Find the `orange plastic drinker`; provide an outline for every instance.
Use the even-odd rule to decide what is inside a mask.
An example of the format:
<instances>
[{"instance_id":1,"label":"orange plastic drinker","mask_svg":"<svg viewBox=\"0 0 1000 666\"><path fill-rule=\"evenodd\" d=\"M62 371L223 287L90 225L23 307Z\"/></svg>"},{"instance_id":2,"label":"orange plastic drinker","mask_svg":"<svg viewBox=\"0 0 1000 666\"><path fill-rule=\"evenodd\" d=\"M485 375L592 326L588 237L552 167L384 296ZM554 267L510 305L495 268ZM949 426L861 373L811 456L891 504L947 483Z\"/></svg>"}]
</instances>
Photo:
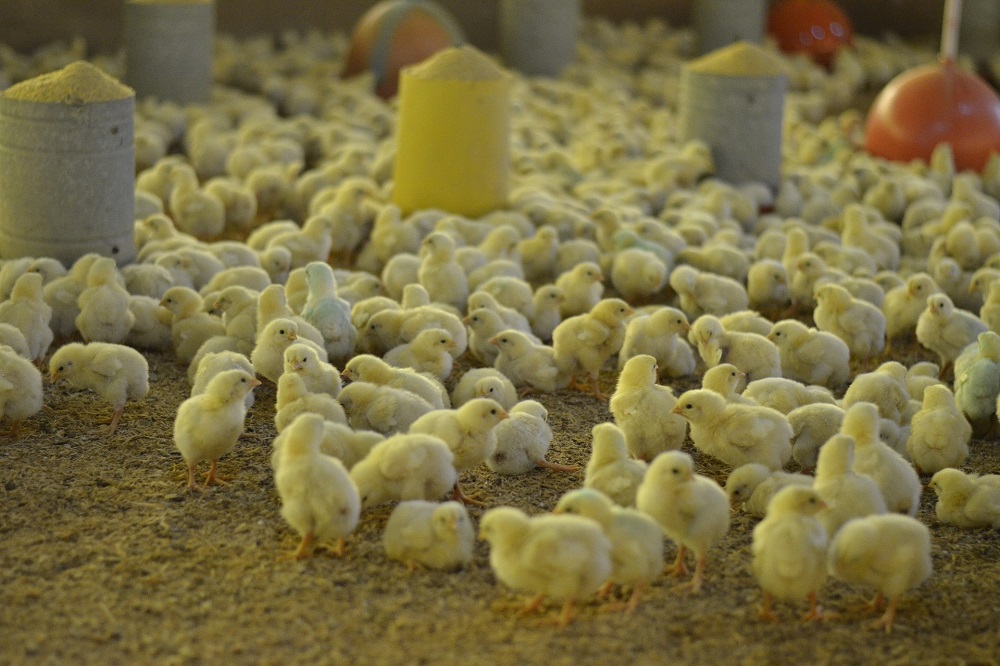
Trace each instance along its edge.
<instances>
[{"instance_id":1,"label":"orange plastic drinker","mask_svg":"<svg viewBox=\"0 0 1000 666\"><path fill-rule=\"evenodd\" d=\"M849 19L837 4L829 0L782 0L774 5L768 15L767 32L775 38L780 49L787 53L805 53L818 63L826 67L830 66L837 51L843 46L851 43L853 36L853 27Z\"/></svg>"},{"instance_id":2,"label":"orange plastic drinker","mask_svg":"<svg viewBox=\"0 0 1000 666\"><path fill-rule=\"evenodd\" d=\"M866 126L865 149L872 155L895 161L923 160L928 162L935 147L944 142L951 144L956 169L981 171L992 152L1000 152L1000 99L990 86L977 75L960 69L955 63L957 48L957 28L960 16L960 0L950 0L946 5L940 62L916 67L902 73L889 82L876 98L869 113Z\"/></svg>"}]
</instances>

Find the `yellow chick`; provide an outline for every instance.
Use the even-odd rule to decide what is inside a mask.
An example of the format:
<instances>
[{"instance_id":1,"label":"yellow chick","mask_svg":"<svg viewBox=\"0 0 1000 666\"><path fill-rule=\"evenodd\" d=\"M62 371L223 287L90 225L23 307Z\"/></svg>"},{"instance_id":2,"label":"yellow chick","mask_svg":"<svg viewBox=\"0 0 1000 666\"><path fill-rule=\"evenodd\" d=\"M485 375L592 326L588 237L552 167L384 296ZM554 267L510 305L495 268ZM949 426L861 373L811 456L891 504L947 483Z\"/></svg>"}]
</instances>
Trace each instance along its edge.
<instances>
[{"instance_id":1,"label":"yellow chick","mask_svg":"<svg viewBox=\"0 0 1000 666\"><path fill-rule=\"evenodd\" d=\"M346 360L353 354L358 334L350 319L351 307L349 303L337 295L337 282L329 265L321 262L312 262L304 266L308 288L308 296L300 313L303 319L315 326L322 336L328 357L337 361Z\"/></svg>"},{"instance_id":2,"label":"yellow chick","mask_svg":"<svg viewBox=\"0 0 1000 666\"><path fill-rule=\"evenodd\" d=\"M442 328L431 328L419 332L410 342L399 345L389 350L385 355L384 360L389 364L396 367L408 367L421 372L427 372L443 382L450 376L453 366L454 360L449 350L455 348L456 344L450 333Z\"/></svg>"},{"instance_id":3,"label":"yellow chick","mask_svg":"<svg viewBox=\"0 0 1000 666\"><path fill-rule=\"evenodd\" d=\"M705 314L721 316L734 311L747 309L749 305L749 298L746 290L741 283L731 278L706 272L699 271L691 266L683 265L674 268L669 277L669 285L678 294L680 307L688 317L693 319Z\"/></svg>"},{"instance_id":4,"label":"yellow chick","mask_svg":"<svg viewBox=\"0 0 1000 666\"><path fill-rule=\"evenodd\" d=\"M508 410L518 402L517 389L509 379L499 371L494 368L472 368L463 373L453 389L451 395L451 405L457 408L474 398L489 398L498 402L503 408Z\"/></svg>"},{"instance_id":5,"label":"yellow chick","mask_svg":"<svg viewBox=\"0 0 1000 666\"><path fill-rule=\"evenodd\" d=\"M343 388L337 398L343 407L349 423L353 428L371 430L386 435L407 431L414 421L434 409L431 404L419 396L409 391L386 385L382 385L359 381L355 381Z\"/></svg>"},{"instance_id":6,"label":"yellow chick","mask_svg":"<svg viewBox=\"0 0 1000 666\"><path fill-rule=\"evenodd\" d=\"M693 374L696 364L693 351L685 338L690 328L687 317L682 311L671 307L660 307L650 313L636 313L627 320L625 335L618 357L618 368L620 372L628 360L641 354L647 354L656 358L659 374L659 379L684 377Z\"/></svg>"},{"instance_id":7,"label":"yellow chick","mask_svg":"<svg viewBox=\"0 0 1000 666\"><path fill-rule=\"evenodd\" d=\"M302 227L297 227L276 234L269 239L264 249L271 249L279 247L287 249L290 254L290 269L301 267L316 261L322 262L326 261L333 243L333 236L331 230L333 220L327 215L319 214L311 216L303 222Z\"/></svg>"},{"instance_id":8,"label":"yellow chick","mask_svg":"<svg viewBox=\"0 0 1000 666\"><path fill-rule=\"evenodd\" d=\"M921 361L914 364L907 370L905 383L907 392L911 400L922 400L924 392L928 386L935 385L944 385L943 381L939 379L940 370L939 366L935 363L927 361Z\"/></svg>"},{"instance_id":9,"label":"yellow chick","mask_svg":"<svg viewBox=\"0 0 1000 666\"><path fill-rule=\"evenodd\" d=\"M929 528L912 517L892 514L884 514L855 519L846 523L831 541L828 551L828 568L831 575L844 582L874 587L879 593L874 605L877 610L888 599L885 612L873 625L891 633L902 595L918 586L932 574L931 543Z\"/></svg>"},{"instance_id":10,"label":"yellow chick","mask_svg":"<svg viewBox=\"0 0 1000 666\"><path fill-rule=\"evenodd\" d=\"M496 313L503 323L502 329L512 328L527 333L532 333L531 324L527 317L519 312L502 304L490 293L483 291L475 291L468 297L467 308L469 313L482 309L487 309Z\"/></svg>"},{"instance_id":11,"label":"yellow chick","mask_svg":"<svg viewBox=\"0 0 1000 666\"><path fill-rule=\"evenodd\" d=\"M908 277L905 283L886 292L881 306L886 319L887 353L891 350L891 345L894 340L910 338L914 336L918 320L926 305L928 296L941 292L929 273L919 272Z\"/></svg>"},{"instance_id":12,"label":"yellow chick","mask_svg":"<svg viewBox=\"0 0 1000 666\"><path fill-rule=\"evenodd\" d=\"M599 491L620 506L633 508L638 487L642 481L648 467L647 463L629 457L623 432L612 423L599 423L592 428L592 438L591 455L585 470L584 487Z\"/></svg>"},{"instance_id":13,"label":"yellow chick","mask_svg":"<svg viewBox=\"0 0 1000 666\"><path fill-rule=\"evenodd\" d=\"M449 353L455 360L464 353L468 346L468 331L460 318L454 314L431 304L406 310L385 309L371 316L359 341L359 347L372 354L383 355L396 346L410 342L421 332L428 329L446 329L456 346L449 348Z\"/></svg>"},{"instance_id":14,"label":"yellow chick","mask_svg":"<svg viewBox=\"0 0 1000 666\"><path fill-rule=\"evenodd\" d=\"M408 391L417 395L432 405L434 409L450 408L452 405L447 391L441 382L431 375L421 373L411 368L395 368L376 356L365 354L359 354L351 359L345 366L342 376L346 379L388 386Z\"/></svg>"},{"instance_id":15,"label":"yellow chick","mask_svg":"<svg viewBox=\"0 0 1000 666\"><path fill-rule=\"evenodd\" d=\"M509 328L489 340L499 349L495 365L496 369L503 373L511 382L523 392L535 390L550 394L568 386L570 379L556 364L554 351L552 347L535 343L526 334Z\"/></svg>"},{"instance_id":16,"label":"yellow chick","mask_svg":"<svg viewBox=\"0 0 1000 666\"><path fill-rule=\"evenodd\" d=\"M350 476L355 483L362 501L362 508L369 508L386 502L398 500L439 500L447 492L453 489L458 477L453 464L454 456L446 443L438 437L418 433L394 435L375 445L364 459L358 462L351 470Z\"/></svg>"},{"instance_id":17,"label":"yellow chick","mask_svg":"<svg viewBox=\"0 0 1000 666\"><path fill-rule=\"evenodd\" d=\"M315 348L299 343L294 343L284 350L283 374L297 373L303 380L308 391L312 393L321 393L336 398L342 387L341 375L335 366L322 361Z\"/></svg>"},{"instance_id":18,"label":"yellow chick","mask_svg":"<svg viewBox=\"0 0 1000 666\"><path fill-rule=\"evenodd\" d=\"M247 409L245 401L246 395L261 383L254 376L241 369L222 371L210 381L204 393L190 397L179 406L174 425L173 440L188 466L188 491L198 490L194 476L195 468L200 461L211 460L211 467L205 478L205 487L220 482L216 475L218 459L233 449L244 428Z\"/></svg>"},{"instance_id":19,"label":"yellow chick","mask_svg":"<svg viewBox=\"0 0 1000 666\"><path fill-rule=\"evenodd\" d=\"M49 362L50 381L54 383L62 378L75 388L88 390L96 393L106 402L110 403L114 409L108 434L114 434L128 400L137 401L145 398L149 389L147 360L137 351L123 345L96 342L87 344L71 343L62 346L53 354Z\"/></svg>"},{"instance_id":20,"label":"yellow chick","mask_svg":"<svg viewBox=\"0 0 1000 666\"><path fill-rule=\"evenodd\" d=\"M563 293L563 301L560 307L560 313L563 318L579 315L590 311L600 301L604 291L603 281L604 277L599 265L590 261L578 262L571 270L560 273L556 279L555 284Z\"/></svg>"},{"instance_id":21,"label":"yellow chick","mask_svg":"<svg viewBox=\"0 0 1000 666\"><path fill-rule=\"evenodd\" d=\"M585 488L569 491L561 496L553 513L580 516L597 522L611 543L611 575L601 592L609 594L611 586L615 584L633 589L628 601L624 606L625 614L632 614L637 607L642 595L661 574L664 566L663 549L663 534L658 523L649 516L635 509L620 507L604 494L594 489Z\"/></svg>"},{"instance_id":22,"label":"yellow chick","mask_svg":"<svg viewBox=\"0 0 1000 666\"><path fill-rule=\"evenodd\" d=\"M28 360L32 360L31 353L26 340L23 334L20 330L11 324L0 322L0 344L9 347L18 355Z\"/></svg>"},{"instance_id":23,"label":"yellow chick","mask_svg":"<svg viewBox=\"0 0 1000 666\"><path fill-rule=\"evenodd\" d=\"M279 378L284 371L284 354L286 349L298 340L298 331L296 323L288 319L281 318L270 322L260 333L250 357L257 375L263 377L276 384Z\"/></svg>"},{"instance_id":24,"label":"yellow chick","mask_svg":"<svg viewBox=\"0 0 1000 666\"><path fill-rule=\"evenodd\" d=\"M600 391L598 375L606 361L620 350L624 340L625 326L624 322L633 312L632 308L622 299L603 299L587 314L573 316L563 321L553 332L553 349L555 362L561 373L571 377L570 388L581 390L590 389L598 399L606 399ZM589 374L590 386L576 383L575 374L581 370Z\"/></svg>"},{"instance_id":25,"label":"yellow chick","mask_svg":"<svg viewBox=\"0 0 1000 666\"><path fill-rule=\"evenodd\" d=\"M995 428L997 399L1000 394L1000 335L992 331L978 334L976 346L970 345L956 360L955 368L954 395L959 408L978 432L990 432Z\"/></svg>"},{"instance_id":26,"label":"yellow chick","mask_svg":"<svg viewBox=\"0 0 1000 666\"><path fill-rule=\"evenodd\" d=\"M877 408L871 403L861 402L853 405L845 411L840 433L853 437L855 444L855 460L853 468L856 473L869 475L878 484L889 510L914 516L918 510L921 487L918 475L910 463L892 448L879 439L879 424Z\"/></svg>"},{"instance_id":27,"label":"yellow chick","mask_svg":"<svg viewBox=\"0 0 1000 666\"><path fill-rule=\"evenodd\" d=\"M886 513L888 509L879 486L872 477L854 471L855 443L852 437L836 433L820 447L813 487L828 505L819 515L819 519L831 538L848 520L869 515Z\"/></svg>"},{"instance_id":28,"label":"yellow chick","mask_svg":"<svg viewBox=\"0 0 1000 666\"><path fill-rule=\"evenodd\" d=\"M628 248L614 253L610 274L611 284L624 299L632 303L652 300L663 288L667 282L668 266L654 253L638 248Z\"/></svg>"},{"instance_id":29,"label":"yellow chick","mask_svg":"<svg viewBox=\"0 0 1000 666\"><path fill-rule=\"evenodd\" d=\"M496 436L494 429L503 420L510 416L494 399L476 398L455 409L444 409L431 411L419 418L410 425L408 432L432 435L442 439L449 447L454 455L453 463L456 470L460 473L476 466L488 459L496 449ZM462 492L459 479L455 482L453 499L468 503L483 505Z\"/></svg>"},{"instance_id":30,"label":"yellow chick","mask_svg":"<svg viewBox=\"0 0 1000 666\"><path fill-rule=\"evenodd\" d=\"M792 457L799 465L802 470L811 470L815 467L819 449L828 439L838 433L843 419L844 410L838 406L826 403L813 403L791 411L786 416L793 430L792 445Z\"/></svg>"},{"instance_id":31,"label":"yellow chick","mask_svg":"<svg viewBox=\"0 0 1000 666\"><path fill-rule=\"evenodd\" d=\"M680 416L671 411L677 402L672 390L668 387L657 384L658 371L656 359L648 355L640 355L629 359L619 375L616 388L610 399L609 407L617 426L623 431L629 453L635 458L649 462L661 452L680 449L684 442L687 432L687 422Z\"/></svg>"},{"instance_id":32,"label":"yellow chick","mask_svg":"<svg viewBox=\"0 0 1000 666\"><path fill-rule=\"evenodd\" d=\"M289 307L283 287L278 284L273 284L264 289L257 297L257 305L256 324L258 335L269 324L278 318L291 319L297 326L297 335L323 348L323 354L326 359L325 342L322 335L317 328L297 314Z\"/></svg>"},{"instance_id":33,"label":"yellow chick","mask_svg":"<svg viewBox=\"0 0 1000 666\"><path fill-rule=\"evenodd\" d=\"M979 334L988 330L987 326L977 317L971 313L957 308L946 294L934 294L927 298L926 307L919 317L916 329L916 336L919 343L939 356L942 377L947 375L959 354L969 345L975 343Z\"/></svg>"},{"instance_id":34,"label":"yellow chick","mask_svg":"<svg viewBox=\"0 0 1000 666\"><path fill-rule=\"evenodd\" d=\"M53 330L49 326L54 311L43 298L43 279L40 273L23 273L15 282L9 298L0 303L0 322L12 325L21 331L28 345L29 352L33 361L40 363L46 354L54 338Z\"/></svg>"},{"instance_id":35,"label":"yellow chick","mask_svg":"<svg viewBox=\"0 0 1000 666\"><path fill-rule=\"evenodd\" d=\"M517 250L520 255L525 277L531 283L543 283L554 279L554 269L559 243L558 230L550 225L544 225L537 228L533 236L523 239L518 242Z\"/></svg>"},{"instance_id":36,"label":"yellow chick","mask_svg":"<svg viewBox=\"0 0 1000 666\"><path fill-rule=\"evenodd\" d=\"M762 259L753 263L749 268L747 275L747 292L751 309L767 313L774 316L787 309L791 302L788 274L781 262L773 259Z\"/></svg>"},{"instance_id":37,"label":"yellow chick","mask_svg":"<svg viewBox=\"0 0 1000 666\"><path fill-rule=\"evenodd\" d=\"M846 342L832 333L826 332L807 326L798 320L787 319L775 322L767 338L778 348L782 373L784 377L804 383L823 386L833 389L842 387L850 379L850 351Z\"/></svg>"},{"instance_id":38,"label":"yellow chick","mask_svg":"<svg viewBox=\"0 0 1000 666\"><path fill-rule=\"evenodd\" d=\"M359 521L361 504L358 491L343 463L336 458L323 454L320 449L324 434L324 420L319 414L304 414L291 425L279 450L280 460L275 475L275 486L281 500L281 514L287 523L302 536L298 549L289 555L293 559L302 559L309 556L312 543L337 541L331 552L339 556L343 554L345 537L353 531Z\"/></svg>"},{"instance_id":39,"label":"yellow chick","mask_svg":"<svg viewBox=\"0 0 1000 666\"><path fill-rule=\"evenodd\" d=\"M868 302L853 298L845 288L837 284L821 284L816 287L815 296L817 304L813 314L817 329L832 333L843 340L850 350L852 359L866 360L881 354L885 345L886 318L881 310Z\"/></svg>"},{"instance_id":40,"label":"yellow chick","mask_svg":"<svg viewBox=\"0 0 1000 666\"><path fill-rule=\"evenodd\" d=\"M122 343L135 321L135 317L129 309L129 293L124 287L114 259L110 258L101 258L94 262L87 276L87 288L79 295L77 304L80 311L75 320L76 326L85 341Z\"/></svg>"},{"instance_id":41,"label":"yellow chick","mask_svg":"<svg viewBox=\"0 0 1000 666\"><path fill-rule=\"evenodd\" d=\"M520 475L539 467L561 472L573 472L579 470L577 466L557 464L546 460L545 456L548 450L553 434L547 422L548 412L539 402L527 400L518 403L508 411L509 418L500 422L494 430L497 440L497 446L493 453L486 461L488 467L496 473L504 475Z\"/></svg>"},{"instance_id":42,"label":"yellow chick","mask_svg":"<svg viewBox=\"0 0 1000 666\"><path fill-rule=\"evenodd\" d=\"M550 341L554 330L562 320L561 308L565 298L562 289L553 284L539 286L534 292L532 312L530 318L531 332L542 341Z\"/></svg>"},{"instance_id":43,"label":"yellow chick","mask_svg":"<svg viewBox=\"0 0 1000 666\"><path fill-rule=\"evenodd\" d=\"M869 402L877 406L880 417L891 420L901 425L905 424L904 415L907 410L910 397L906 387L907 368L897 361L887 361L872 372L858 374L847 388L842 403L844 410L859 402Z\"/></svg>"},{"instance_id":44,"label":"yellow chick","mask_svg":"<svg viewBox=\"0 0 1000 666\"><path fill-rule=\"evenodd\" d=\"M310 392L302 376L294 372L282 374L278 381L274 421L276 429L279 433L291 424L297 416L303 413L313 413L321 415L325 420L346 424L347 418L343 407L335 398L325 393L314 393Z\"/></svg>"},{"instance_id":45,"label":"yellow chick","mask_svg":"<svg viewBox=\"0 0 1000 666\"><path fill-rule=\"evenodd\" d=\"M221 319L204 311L202 297L191 288L179 286L169 288L159 303L173 315L171 326L171 340L177 362L184 365L190 364L201 347L209 338L226 335L226 328Z\"/></svg>"},{"instance_id":46,"label":"yellow chick","mask_svg":"<svg viewBox=\"0 0 1000 666\"><path fill-rule=\"evenodd\" d=\"M0 349L0 419L9 423L11 427L6 432L0 433L0 437L16 439L22 422L39 412L43 405L43 397L41 373L32 361L18 354L10 347L3 345Z\"/></svg>"},{"instance_id":47,"label":"yellow chick","mask_svg":"<svg viewBox=\"0 0 1000 666\"><path fill-rule=\"evenodd\" d=\"M687 550L691 550L696 558L696 568L691 581L683 586L696 593L702 586L706 567L708 550L726 535L730 526L729 503L725 491L712 479L695 473L693 460L689 454L681 451L663 452L652 462L637 492L636 507L657 521L666 536L678 545L677 557L671 570L674 576L687 574L684 558Z\"/></svg>"},{"instance_id":48,"label":"yellow chick","mask_svg":"<svg viewBox=\"0 0 1000 666\"><path fill-rule=\"evenodd\" d=\"M821 386L805 385L799 382L781 377L771 377L751 381L742 392L741 397L754 402L760 405L774 409L786 415L798 407L816 403L836 404L836 400L830 390Z\"/></svg>"},{"instance_id":49,"label":"yellow chick","mask_svg":"<svg viewBox=\"0 0 1000 666\"><path fill-rule=\"evenodd\" d=\"M468 326L469 333L468 340L468 349L475 359L487 365L493 365L500 350L489 341L495 336L508 328L497 313L486 308L479 308L471 311L462 321ZM533 334L531 337L535 343L541 343Z\"/></svg>"},{"instance_id":50,"label":"yellow chick","mask_svg":"<svg viewBox=\"0 0 1000 666\"><path fill-rule=\"evenodd\" d=\"M721 396L707 389L695 389L684 393L678 397L673 412L679 414L689 422L691 439L697 449L734 467L748 463L761 463L774 470L781 469L791 457L791 445L792 429L786 417L778 411L765 407L747 404L729 403Z\"/></svg>"},{"instance_id":51,"label":"yellow chick","mask_svg":"<svg viewBox=\"0 0 1000 666\"><path fill-rule=\"evenodd\" d=\"M776 345L762 335L735 331L727 331L718 318L712 315L702 315L692 325L688 337L696 346L700 356L709 368L722 363L730 363L744 373L747 382L767 377L778 377L782 376L780 354Z\"/></svg>"},{"instance_id":52,"label":"yellow chick","mask_svg":"<svg viewBox=\"0 0 1000 666\"><path fill-rule=\"evenodd\" d=\"M992 474L985 475L969 474L953 468L945 468L934 474L929 485L938 497L935 507L936 517L943 523L955 525L962 528L1000 528L1000 475Z\"/></svg>"},{"instance_id":53,"label":"yellow chick","mask_svg":"<svg viewBox=\"0 0 1000 666\"><path fill-rule=\"evenodd\" d=\"M512 589L536 595L523 612L531 612L539 609L546 596L565 603L558 624L565 626L572 620L575 601L595 594L600 585L608 579L612 571L611 556L612 544L597 523L587 518L564 515L545 515L530 517L514 507L504 506L488 510L480 520L479 539L490 543L490 566L498 579Z\"/></svg>"},{"instance_id":54,"label":"yellow chick","mask_svg":"<svg viewBox=\"0 0 1000 666\"><path fill-rule=\"evenodd\" d=\"M433 570L451 571L463 568L471 563L472 559L475 537L471 519L466 508L460 503L452 501L440 503L421 500L410 500L399 503L393 510L383 530L382 543L387 557L405 563L410 570L420 566Z\"/></svg>"},{"instance_id":55,"label":"yellow chick","mask_svg":"<svg viewBox=\"0 0 1000 666\"><path fill-rule=\"evenodd\" d=\"M734 468L727 478L724 488L731 504L739 507L750 516L761 519L766 515L769 504L777 492L790 485L811 486L814 478L803 474L795 474L772 470L763 465L751 463Z\"/></svg>"},{"instance_id":56,"label":"yellow chick","mask_svg":"<svg viewBox=\"0 0 1000 666\"><path fill-rule=\"evenodd\" d=\"M701 271L731 278L739 282L747 282L750 264L746 256L741 250L726 243L715 240L701 246L687 246L677 254L677 261L691 266Z\"/></svg>"},{"instance_id":57,"label":"yellow chick","mask_svg":"<svg viewBox=\"0 0 1000 666\"><path fill-rule=\"evenodd\" d=\"M808 597L810 609L803 619L807 621L823 620L824 614L818 603L818 594L827 576L826 560L828 540L826 532L816 515L827 505L811 487L793 486L778 491L768 506L766 516L753 530L752 543L752 570L757 581L764 591L764 604L760 614L762 620L777 621L772 607L774 598L791 601Z\"/></svg>"},{"instance_id":58,"label":"yellow chick","mask_svg":"<svg viewBox=\"0 0 1000 666\"><path fill-rule=\"evenodd\" d=\"M353 430L350 426L327 420L323 420L323 434L319 449L321 453L338 459L349 470L367 455L374 446L386 438L378 432L365 430ZM281 461L281 454L280 450L284 442L290 435L292 428L288 426L273 439L270 460L272 469L277 471ZM304 412L292 420L292 426L300 416L308 416L310 412Z\"/></svg>"},{"instance_id":59,"label":"yellow chick","mask_svg":"<svg viewBox=\"0 0 1000 666\"><path fill-rule=\"evenodd\" d=\"M257 293L247 288L236 285L232 285L223 289L215 296L212 305L212 312L220 313L226 336L237 338L245 349L244 353L249 354L253 349L257 334Z\"/></svg>"},{"instance_id":60,"label":"yellow chick","mask_svg":"<svg viewBox=\"0 0 1000 666\"><path fill-rule=\"evenodd\" d=\"M972 427L958 408L954 395L948 387L941 385L933 385L925 390L921 408L912 418L910 422L911 429L906 444L906 449L915 467L923 474L933 474L947 467L959 467L969 455L969 441L972 435Z\"/></svg>"},{"instance_id":61,"label":"yellow chick","mask_svg":"<svg viewBox=\"0 0 1000 666\"><path fill-rule=\"evenodd\" d=\"M166 351L171 350L171 331L172 315L159 306L159 299L140 295L130 295L128 303L128 308L134 318L134 322L130 328L122 344L138 349L158 351Z\"/></svg>"},{"instance_id":62,"label":"yellow chick","mask_svg":"<svg viewBox=\"0 0 1000 666\"><path fill-rule=\"evenodd\" d=\"M198 361L196 371L191 382L192 386L191 395L197 395L205 392L208 384L216 375L225 370L240 369L250 374L254 374L252 363L246 356L238 352L225 350L225 351L207 353ZM253 405L255 395L251 392L246 396L247 410Z\"/></svg>"},{"instance_id":63,"label":"yellow chick","mask_svg":"<svg viewBox=\"0 0 1000 666\"><path fill-rule=\"evenodd\" d=\"M434 232L426 237L421 243L420 252L421 261L417 276L418 281L424 286L433 301L446 303L460 310L465 310L469 291L468 279L465 273L455 259L456 244L454 240L443 232Z\"/></svg>"}]
</instances>

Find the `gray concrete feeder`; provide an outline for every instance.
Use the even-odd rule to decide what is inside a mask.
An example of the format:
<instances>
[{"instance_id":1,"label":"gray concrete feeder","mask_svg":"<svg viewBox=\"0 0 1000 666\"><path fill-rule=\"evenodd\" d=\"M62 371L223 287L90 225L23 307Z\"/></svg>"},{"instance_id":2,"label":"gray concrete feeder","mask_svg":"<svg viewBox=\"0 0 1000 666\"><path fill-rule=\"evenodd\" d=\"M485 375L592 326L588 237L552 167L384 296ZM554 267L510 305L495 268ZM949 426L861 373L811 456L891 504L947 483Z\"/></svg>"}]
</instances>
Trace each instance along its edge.
<instances>
[{"instance_id":1,"label":"gray concrete feeder","mask_svg":"<svg viewBox=\"0 0 1000 666\"><path fill-rule=\"evenodd\" d=\"M556 77L574 60L580 24L580 0L500 0L500 50L504 64L516 69L525 75Z\"/></svg>"}]
</instances>

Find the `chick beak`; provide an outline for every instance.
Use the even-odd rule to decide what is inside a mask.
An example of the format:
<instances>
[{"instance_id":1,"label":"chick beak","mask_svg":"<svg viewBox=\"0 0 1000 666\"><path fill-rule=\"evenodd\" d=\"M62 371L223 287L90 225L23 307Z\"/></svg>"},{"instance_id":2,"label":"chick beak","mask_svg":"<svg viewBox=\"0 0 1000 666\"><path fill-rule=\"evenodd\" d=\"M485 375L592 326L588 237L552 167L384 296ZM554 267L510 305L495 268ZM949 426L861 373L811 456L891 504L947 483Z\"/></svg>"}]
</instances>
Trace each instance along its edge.
<instances>
[{"instance_id":1,"label":"chick beak","mask_svg":"<svg viewBox=\"0 0 1000 666\"><path fill-rule=\"evenodd\" d=\"M290 332L287 338L289 341L293 341L298 339L298 337L296 333L292 332Z\"/></svg>"},{"instance_id":2,"label":"chick beak","mask_svg":"<svg viewBox=\"0 0 1000 666\"><path fill-rule=\"evenodd\" d=\"M446 349L453 349L457 347L457 343L454 341L449 341L446 345Z\"/></svg>"},{"instance_id":3,"label":"chick beak","mask_svg":"<svg viewBox=\"0 0 1000 666\"><path fill-rule=\"evenodd\" d=\"M303 368L304 366L300 363L294 363L292 366L292 371L295 372L300 372Z\"/></svg>"},{"instance_id":4,"label":"chick beak","mask_svg":"<svg viewBox=\"0 0 1000 666\"><path fill-rule=\"evenodd\" d=\"M253 389L262 384L261 380L254 378L249 382L249 385L252 390Z\"/></svg>"},{"instance_id":5,"label":"chick beak","mask_svg":"<svg viewBox=\"0 0 1000 666\"><path fill-rule=\"evenodd\" d=\"M630 316L634 314L635 312L633 308L629 307L626 310L626 316Z\"/></svg>"},{"instance_id":6,"label":"chick beak","mask_svg":"<svg viewBox=\"0 0 1000 666\"><path fill-rule=\"evenodd\" d=\"M594 281L597 282L603 282L605 278L604 277L602 273L597 273L595 276Z\"/></svg>"},{"instance_id":7,"label":"chick beak","mask_svg":"<svg viewBox=\"0 0 1000 666\"><path fill-rule=\"evenodd\" d=\"M499 420L504 420L509 418L509 413L506 411L501 411L499 415Z\"/></svg>"},{"instance_id":8,"label":"chick beak","mask_svg":"<svg viewBox=\"0 0 1000 666\"><path fill-rule=\"evenodd\" d=\"M675 405L675 407L671 409L671 413L680 414L681 414L683 409L681 405L677 404L679 405Z\"/></svg>"},{"instance_id":9,"label":"chick beak","mask_svg":"<svg viewBox=\"0 0 1000 666\"><path fill-rule=\"evenodd\" d=\"M61 378L61 375L57 371L53 371L50 375L50 383L54 384L55 383Z\"/></svg>"},{"instance_id":10,"label":"chick beak","mask_svg":"<svg viewBox=\"0 0 1000 666\"><path fill-rule=\"evenodd\" d=\"M682 332L686 335L690 330L690 325L689 323L682 325Z\"/></svg>"},{"instance_id":11,"label":"chick beak","mask_svg":"<svg viewBox=\"0 0 1000 666\"><path fill-rule=\"evenodd\" d=\"M340 373L341 378L349 380L350 376L347 370L345 370Z\"/></svg>"},{"instance_id":12,"label":"chick beak","mask_svg":"<svg viewBox=\"0 0 1000 666\"><path fill-rule=\"evenodd\" d=\"M692 470L685 470L682 477L684 481L688 481L692 480L694 475L694 471Z\"/></svg>"},{"instance_id":13,"label":"chick beak","mask_svg":"<svg viewBox=\"0 0 1000 666\"><path fill-rule=\"evenodd\" d=\"M818 510L825 510L829 508L829 505L825 502L821 500L817 503Z\"/></svg>"},{"instance_id":14,"label":"chick beak","mask_svg":"<svg viewBox=\"0 0 1000 666\"><path fill-rule=\"evenodd\" d=\"M466 325L470 324L471 320L471 315L467 315L462 319L462 323Z\"/></svg>"},{"instance_id":15,"label":"chick beak","mask_svg":"<svg viewBox=\"0 0 1000 666\"><path fill-rule=\"evenodd\" d=\"M967 288L967 293L971 294L975 293L976 289L974 285L970 282L969 286Z\"/></svg>"},{"instance_id":16,"label":"chick beak","mask_svg":"<svg viewBox=\"0 0 1000 666\"><path fill-rule=\"evenodd\" d=\"M499 346L500 342L499 341L499 337L495 336L487 341L491 344L495 346Z\"/></svg>"}]
</instances>

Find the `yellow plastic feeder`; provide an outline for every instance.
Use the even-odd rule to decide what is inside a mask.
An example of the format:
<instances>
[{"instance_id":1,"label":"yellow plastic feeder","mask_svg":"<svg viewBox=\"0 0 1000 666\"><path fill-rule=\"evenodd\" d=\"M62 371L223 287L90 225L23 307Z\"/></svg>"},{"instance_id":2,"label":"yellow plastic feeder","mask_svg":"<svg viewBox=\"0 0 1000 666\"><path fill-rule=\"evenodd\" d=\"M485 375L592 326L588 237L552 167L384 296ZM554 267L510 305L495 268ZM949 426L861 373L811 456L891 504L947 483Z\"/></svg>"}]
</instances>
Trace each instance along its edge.
<instances>
[{"instance_id":1,"label":"yellow plastic feeder","mask_svg":"<svg viewBox=\"0 0 1000 666\"><path fill-rule=\"evenodd\" d=\"M467 45L445 49L423 63L403 69L401 74L393 196L394 203L405 213L423 209L434 208L469 217L478 217L507 204L510 175L510 156L509 141L511 76L476 48Z\"/></svg>"}]
</instances>

